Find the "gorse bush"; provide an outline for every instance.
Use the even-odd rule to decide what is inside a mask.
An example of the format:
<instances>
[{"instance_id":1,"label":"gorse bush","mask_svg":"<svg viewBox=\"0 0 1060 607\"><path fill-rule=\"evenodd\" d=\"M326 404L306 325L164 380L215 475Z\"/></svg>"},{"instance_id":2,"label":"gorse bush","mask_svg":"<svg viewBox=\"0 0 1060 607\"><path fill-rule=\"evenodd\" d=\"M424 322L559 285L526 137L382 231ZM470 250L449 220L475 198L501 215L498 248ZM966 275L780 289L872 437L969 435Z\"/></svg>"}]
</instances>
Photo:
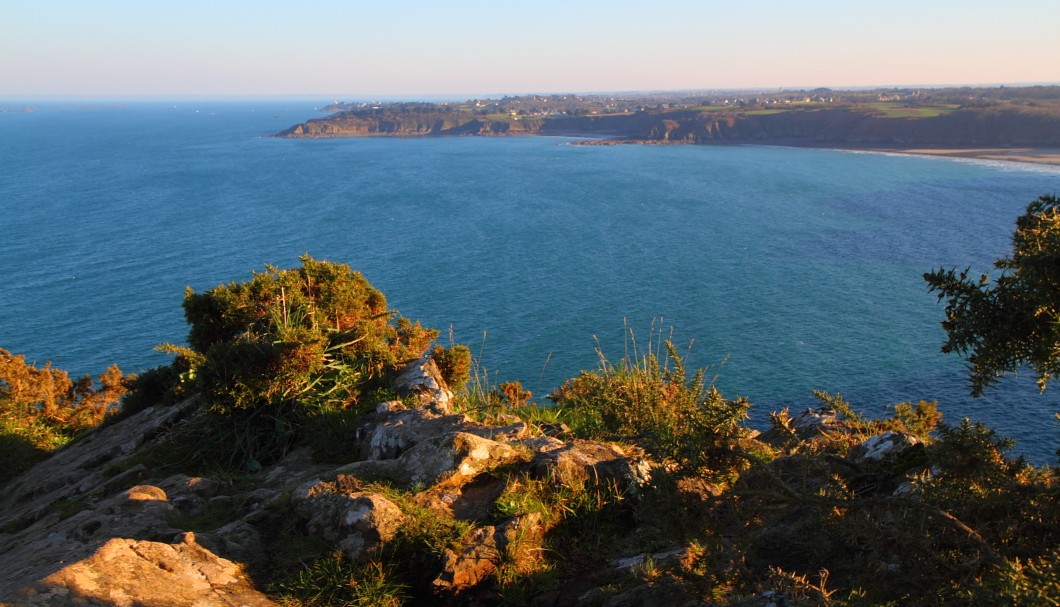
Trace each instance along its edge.
<instances>
[{"instance_id":1,"label":"gorse bush","mask_svg":"<svg viewBox=\"0 0 1060 607\"><path fill-rule=\"evenodd\" d=\"M361 398L387 389L394 372L402 363L421 356L438 334L389 310L384 295L348 265L305 257L300 268L282 270L270 265L247 282L224 284L199 294L188 288L183 306L190 328L187 347L167 345L163 349L177 355L170 373L159 372L144 388L156 391L163 382L179 378L169 389L202 396L209 417L199 423L209 436L185 437L199 446L188 452L193 467L244 467L252 470L281 456L319 417L340 415L348 426L348 412L365 404ZM459 373L461 355L451 347L446 361L451 373Z\"/></svg>"},{"instance_id":2,"label":"gorse bush","mask_svg":"<svg viewBox=\"0 0 1060 607\"><path fill-rule=\"evenodd\" d=\"M109 413L113 412L118 401L126 391L126 386L134 377L125 377L115 364L99 376L98 386L88 375L72 381L67 372L51 367L50 363L41 368L25 363L25 357L0 349L0 483L6 482L44 457L51 451L66 444L82 433L99 425Z\"/></svg>"},{"instance_id":3,"label":"gorse bush","mask_svg":"<svg viewBox=\"0 0 1060 607\"><path fill-rule=\"evenodd\" d=\"M472 358L471 351L466 345L454 344L447 348L436 344L431 351L431 357L438 366L443 378L451 389L455 391L461 391L471 378Z\"/></svg>"},{"instance_id":4,"label":"gorse bush","mask_svg":"<svg viewBox=\"0 0 1060 607\"><path fill-rule=\"evenodd\" d=\"M960 424L940 427L938 440L928 447L928 456L934 472L919 484L923 499L952 514L977 531L999 553L1008 557L1025 558L1039 557L1060 545L1060 479L1055 468L1034 468L1021 458L1008 458L1004 452L1014 444L1008 439L997 437L994 431L981 424L964 419Z\"/></svg>"},{"instance_id":5,"label":"gorse bush","mask_svg":"<svg viewBox=\"0 0 1060 607\"><path fill-rule=\"evenodd\" d=\"M345 264L317 260L303 255L301 269L283 270L268 266L249 281L220 286L200 294L188 289L184 303L185 314L191 329L188 338L189 347L204 358L194 371L196 383L207 398L211 409L220 413L263 407L342 407L356 403L359 392L378 386L398 364L420 356L438 334L388 310L385 297L360 274Z\"/></svg>"},{"instance_id":6,"label":"gorse bush","mask_svg":"<svg viewBox=\"0 0 1060 607\"><path fill-rule=\"evenodd\" d=\"M99 387L88 374L73 382L66 371L52 368L50 363L39 369L25 362L25 357L0 349L0 394L6 405L3 413L17 419L37 419L69 430L74 433L98 425L111 408L126 391L126 382L131 378L126 378L117 366L113 365L99 376Z\"/></svg>"}]
</instances>

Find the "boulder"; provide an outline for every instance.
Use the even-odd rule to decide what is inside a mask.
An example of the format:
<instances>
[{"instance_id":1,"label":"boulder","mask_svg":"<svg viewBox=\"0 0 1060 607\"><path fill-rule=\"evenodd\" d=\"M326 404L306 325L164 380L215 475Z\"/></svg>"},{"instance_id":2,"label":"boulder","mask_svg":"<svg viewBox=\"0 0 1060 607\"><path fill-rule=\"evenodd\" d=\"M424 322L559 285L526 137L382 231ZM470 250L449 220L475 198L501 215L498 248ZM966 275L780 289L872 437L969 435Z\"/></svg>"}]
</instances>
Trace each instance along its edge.
<instances>
[{"instance_id":1,"label":"boulder","mask_svg":"<svg viewBox=\"0 0 1060 607\"><path fill-rule=\"evenodd\" d=\"M475 424L463 414L451 415L440 415L424 407L409 409L394 406L390 403L385 403L377 409L376 414L369 419L357 430L356 437L361 443L360 449L363 459L376 460L395 459L419 443L442 434L453 434Z\"/></svg>"},{"instance_id":2,"label":"boulder","mask_svg":"<svg viewBox=\"0 0 1060 607\"><path fill-rule=\"evenodd\" d=\"M429 357L424 357L413 361L404 366L397 374L394 381L394 389L400 396L411 396L421 405L429 405L440 413L450 413L453 394L447 386L435 361Z\"/></svg>"},{"instance_id":3,"label":"boulder","mask_svg":"<svg viewBox=\"0 0 1060 607\"><path fill-rule=\"evenodd\" d=\"M400 508L382 495L358 491L344 491L338 487L343 484L341 479L336 483L312 482L299 489L293 499L295 511L306 519L306 528L310 535L331 543L344 552L348 558L355 562L363 560L370 553L393 538L405 518Z\"/></svg>"},{"instance_id":4,"label":"boulder","mask_svg":"<svg viewBox=\"0 0 1060 607\"><path fill-rule=\"evenodd\" d=\"M360 444L358 449L362 459L375 460L395 459L421 442L441 436L463 432L498 442L514 442L526 439L529 432L528 424L520 420L504 426L494 426L477 422L462 414L441 414L430 407L408 408L398 401L388 401L378 405L375 412L359 428L355 435Z\"/></svg>"},{"instance_id":5,"label":"boulder","mask_svg":"<svg viewBox=\"0 0 1060 607\"><path fill-rule=\"evenodd\" d=\"M618 483L620 487L634 489L643 485L650 480L651 469L649 464L641 458L628 456L625 452L611 444L577 439L557 448L538 452L535 456L532 464L534 472L540 477L554 479L564 482L592 483L609 482Z\"/></svg>"},{"instance_id":6,"label":"boulder","mask_svg":"<svg viewBox=\"0 0 1060 607\"><path fill-rule=\"evenodd\" d=\"M143 481L150 472L141 464L129 465L125 462L138 450L158 438L165 428L175 423L190 411L195 404L190 400L171 407L150 407L117 423L98 429L39 463L26 473L10 481L0 494L0 528L6 528L14 521L19 520L31 523L47 518L44 524L55 521L48 516L54 502L86 501L88 495L111 495ZM4 541L0 541L0 556L4 553Z\"/></svg>"},{"instance_id":7,"label":"boulder","mask_svg":"<svg viewBox=\"0 0 1060 607\"><path fill-rule=\"evenodd\" d=\"M876 463L886 460L896 460L901 458L915 447L921 444L920 438L900 432L888 431L882 434L869 438L851 449L847 458L858 464Z\"/></svg>"},{"instance_id":8,"label":"boulder","mask_svg":"<svg viewBox=\"0 0 1060 607\"><path fill-rule=\"evenodd\" d=\"M800 439L809 440L826 432L838 430L844 428L835 410L829 407L822 407L817 409L809 408L791 419L791 425Z\"/></svg>"},{"instance_id":9,"label":"boulder","mask_svg":"<svg viewBox=\"0 0 1060 607\"><path fill-rule=\"evenodd\" d=\"M251 522L245 519L240 519L227 524L211 532L197 534L198 542L204 547L215 553L248 565L263 565L266 561L265 543L260 532Z\"/></svg>"},{"instance_id":10,"label":"boulder","mask_svg":"<svg viewBox=\"0 0 1060 607\"><path fill-rule=\"evenodd\" d=\"M421 499L431 509L458 520L479 521L488 520L493 514L494 507L497 500L503 493L507 486L507 480L486 475L481 478L477 479L461 487L430 491L420 494Z\"/></svg>"},{"instance_id":11,"label":"boulder","mask_svg":"<svg viewBox=\"0 0 1060 607\"><path fill-rule=\"evenodd\" d=\"M681 557L685 555L687 548L676 547L663 551L648 553L643 553L612 561L611 570L616 573L624 575L632 574L649 567L657 567L672 568L678 565Z\"/></svg>"},{"instance_id":12,"label":"boulder","mask_svg":"<svg viewBox=\"0 0 1060 607\"><path fill-rule=\"evenodd\" d=\"M466 432L456 432L452 434L437 435L419 442L396 459L360 461L340 468L337 472L363 478L384 477L405 488L426 487L440 484L443 489L462 486L486 471L521 459L519 453L510 445L491 440Z\"/></svg>"},{"instance_id":13,"label":"boulder","mask_svg":"<svg viewBox=\"0 0 1060 607\"><path fill-rule=\"evenodd\" d=\"M169 542L182 531L168 525L168 518L176 511L161 488L151 485L138 485L94 504L88 498L64 500L53 504L50 511L25 529L10 533L0 534L0 597L33 581L41 579L62 568L64 563L76 562L87 557L110 539L117 537L134 537L139 539Z\"/></svg>"},{"instance_id":14,"label":"boulder","mask_svg":"<svg viewBox=\"0 0 1060 607\"><path fill-rule=\"evenodd\" d=\"M171 407L151 407L125 419L92 432L5 486L0 497L0 603L19 591L98 554L103 547L118 539L167 545L188 530L175 527L181 516L213 511L232 517L217 529L202 535L203 544L224 557L250 562L262 556L262 539L255 525L267 517L266 507L284 502L291 488L333 467L313 465L306 452L295 451L265 474L256 490L246 495L219 495L225 488L216 480L179 474L145 483L151 472L142 464L130 465L130 458L165 435L166 428L179 422L194 404L193 400ZM58 588L47 601L57 601L66 590Z\"/></svg>"},{"instance_id":15,"label":"boulder","mask_svg":"<svg viewBox=\"0 0 1060 607\"><path fill-rule=\"evenodd\" d=\"M8 596L0 597L13 607L89 605L176 607L192 605L199 607L269 607L277 605L255 589L237 564L216 556L198 544L193 533L185 533L179 542L173 544L129 539L110 539L88 557L63 567L40 580Z\"/></svg>"}]
</instances>

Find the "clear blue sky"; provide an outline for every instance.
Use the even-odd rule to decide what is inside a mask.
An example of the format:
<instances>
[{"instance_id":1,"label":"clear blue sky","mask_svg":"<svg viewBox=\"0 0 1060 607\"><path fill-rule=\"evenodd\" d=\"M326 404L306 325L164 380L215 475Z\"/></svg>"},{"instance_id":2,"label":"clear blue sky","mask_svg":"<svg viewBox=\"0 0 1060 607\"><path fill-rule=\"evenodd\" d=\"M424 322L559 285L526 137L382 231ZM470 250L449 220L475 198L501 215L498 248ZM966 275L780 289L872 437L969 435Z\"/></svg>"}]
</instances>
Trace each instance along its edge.
<instances>
[{"instance_id":1,"label":"clear blue sky","mask_svg":"<svg viewBox=\"0 0 1060 607\"><path fill-rule=\"evenodd\" d=\"M505 93L764 87L1060 82L1060 0L891 0L865 3L859 0L589 1L323 0L296 3L271 0L0 0L0 98L183 96L291 96L353 98L380 96L466 96Z\"/></svg>"}]
</instances>

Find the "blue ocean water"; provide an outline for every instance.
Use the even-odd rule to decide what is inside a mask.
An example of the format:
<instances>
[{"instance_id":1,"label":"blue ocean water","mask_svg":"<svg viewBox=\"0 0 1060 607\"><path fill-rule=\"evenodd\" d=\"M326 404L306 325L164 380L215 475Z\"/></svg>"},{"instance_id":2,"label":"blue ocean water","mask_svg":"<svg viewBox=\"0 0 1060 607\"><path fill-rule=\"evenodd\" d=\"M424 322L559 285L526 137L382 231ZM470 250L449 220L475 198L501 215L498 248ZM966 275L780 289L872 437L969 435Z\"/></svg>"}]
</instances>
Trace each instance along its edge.
<instances>
[{"instance_id":1,"label":"blue ocean water","mask_svg":"<svg viewBox=\"0 0 1060 607\"><path fill-rule=\"evenodd\" d=\"M722 393L749 397L758 423L772 410L813 405L812 389L838 392L868 414L882 415L893 402L935 398L949 421L972 417L1017 440L1017 450L1039 463L1054 462L1060 434L1052 413L1060 409L1056 387L1040 396L1027 376L1012 380L980 399L969 398L961 360L940 354L942 310L920 276L941 265L987 270L994 259L1007 253L1015 219L1035 196L1060 191L1060 172L1052 168L778 147L639 146L574 146L565 138L510 138L283 140L264 137L315 115L309 102L180 102L90 108L41 105L32 113L0 113L0 347L79 373L98 373L113 362L133 372L168 361L152 347L162 342L182 342L187 332L180 306L185 286L200 290L247 277L266 263L293 267L301 253L348 263L365 274L400 312L469 344L493 379L520 379L540 400L563 380L597 364L596 347L615 360L631 348L630 330L642 352L654 328L688 350L691 366L712 366Z\"/></svg>"}]
</instances>

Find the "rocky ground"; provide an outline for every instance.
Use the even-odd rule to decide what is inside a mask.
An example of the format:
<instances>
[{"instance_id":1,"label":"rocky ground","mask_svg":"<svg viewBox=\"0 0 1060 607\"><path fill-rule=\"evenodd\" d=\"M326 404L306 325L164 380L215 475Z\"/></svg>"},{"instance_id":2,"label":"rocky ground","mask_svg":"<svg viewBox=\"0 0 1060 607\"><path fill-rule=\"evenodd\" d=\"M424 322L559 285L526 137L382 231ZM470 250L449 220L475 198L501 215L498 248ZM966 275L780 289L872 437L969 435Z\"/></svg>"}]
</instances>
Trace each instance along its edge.
<instances>
[{"instance_id":1,"label":"rocky ground","mask_svg":"<svg viewBox=\"0 0 1060 607\"><path fill-rule=\"evenodd\" d=\"M399 379L399 390L418 393L423 406L410 408L397 401L382 403L364 425L359 446L363 459L341 466L314 464L305 450L292 452L280 462L260 472L249 486L235 488L220 479L177 474L160 477L136 458L165 437L168 430L196 413L194 399L172 407L151 407L123 421L104 427L44 462L10 484L0 500L0 598L12 605L266 605L275 603L258 589L244 571L267 560L276 538L262 537L280 519L294 517L305 534L339 549L353 562L362 561L392 539L404 521L403 511L385 496L364 489L364 479L385 479L390 486L414 491L425 506L448 517L475 520L486 519L501 487L481 482L491 471L514 463L531 467L542 478L575 476L633 484L647 480L648 464L609 444L531 436L525 421L502 426L484 425L449 409L451 396L430 360L411 366ZM449 551L432 584L441 592L455 593L472 587L495 571L501 554L530 550L524 538L542 533L536 517L528 516L479 527L459 552ZM225 512L230 518L208 533L191 532L195 517L212 512Z\"/></svg>"}]
</instances>

